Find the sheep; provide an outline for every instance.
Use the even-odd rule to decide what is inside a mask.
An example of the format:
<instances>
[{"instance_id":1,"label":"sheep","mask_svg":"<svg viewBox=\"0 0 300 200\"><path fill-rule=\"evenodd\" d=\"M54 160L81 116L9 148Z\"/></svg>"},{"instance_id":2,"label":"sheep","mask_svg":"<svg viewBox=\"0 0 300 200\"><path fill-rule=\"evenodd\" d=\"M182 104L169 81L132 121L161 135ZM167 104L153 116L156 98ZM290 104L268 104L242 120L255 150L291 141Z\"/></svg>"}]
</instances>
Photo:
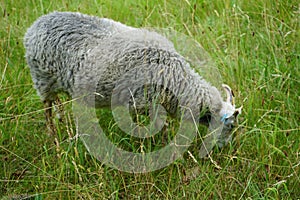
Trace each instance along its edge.
<instances>
[{"instance_id":1,"label":"sheep","mask_svg":"<svg viewBox=\"0 0 300 200\"><path fill-rule=\"evenodd\" d=\"M175 49L173 44L163 36L155 32L140 28L134 28L106 18L99 18L79 13L65 12L54 12L38 18L27 31L24 38L24 44L26 51L26 58L35 88L45 107L46 122L51 134L55 134L55 128L52 121L51 107L54 102L60 104L57 96L60 92L64 92L75 98L83 91L95 92L95 107L100 108L109 107L113 104L121 104L125 101L130 101L131 108L143 112L147 103L153 101L155 97L159 96L159 102L171 116L176 116L179 107L183 104L196 111L196 115L200 118L200 111L206 109L208 114L216 115L225 125L224 132L230 132L238 114L241 112L241 108L236 109L234 104L232 91L228 85L222 85L227 94L227 100L223 101L220 91L203 79ZM146 84L151 85L145 96ZM135 87L136 83L141 83L143 87ZM112 99L114 93L116 98Z\"/></svg>"}]
</instances>

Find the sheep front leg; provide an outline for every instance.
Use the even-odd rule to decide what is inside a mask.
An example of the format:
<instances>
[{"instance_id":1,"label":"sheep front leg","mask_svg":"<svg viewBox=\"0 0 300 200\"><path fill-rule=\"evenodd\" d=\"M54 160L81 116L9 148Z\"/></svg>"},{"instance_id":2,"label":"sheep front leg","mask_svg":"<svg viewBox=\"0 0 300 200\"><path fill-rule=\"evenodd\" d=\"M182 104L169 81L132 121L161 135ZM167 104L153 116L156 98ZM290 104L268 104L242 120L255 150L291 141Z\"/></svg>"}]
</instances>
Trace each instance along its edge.
<instances>
[{"instance_id":1,"label":"sheep front leg","mask_svg":"<svg viewBox=\"0 0 300 200\"><path fill-rule=\"evenodd\" d=\"M45 112L46 124L48 130L48 134L53 136L56 135L57 132L55 126L53 122L52 115L52 101L48 100L45 100L44 103Z\"/></svg>"}]
</instances>

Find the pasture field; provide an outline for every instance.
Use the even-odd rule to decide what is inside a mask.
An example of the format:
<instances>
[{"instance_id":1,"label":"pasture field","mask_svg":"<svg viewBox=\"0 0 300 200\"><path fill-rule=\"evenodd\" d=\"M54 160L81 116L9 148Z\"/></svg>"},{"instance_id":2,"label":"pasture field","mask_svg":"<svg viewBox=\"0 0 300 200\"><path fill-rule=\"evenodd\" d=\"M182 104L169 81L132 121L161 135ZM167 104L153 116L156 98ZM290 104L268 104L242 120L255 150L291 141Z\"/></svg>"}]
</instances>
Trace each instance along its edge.
<instances>
[{"instance_id":1,"label":"pasture field","mask_svg":"<svg viewBox=\"0 0 300 200\"><path fill-rule=\"evenodd\" d=\"M198 0L89 0L85 1L57 0L1 0L0 5L0 199L300 199L300 130L299 126L300 116L300 3L295 0L218 0L214 1ZM209 54L220 72L223 82L231 86L235 93L237 106L243 105L243 112L239 119L239 126L233 141L222 149L215 148L208 158L197 158L197 148L202 144L197 138L183 158L164 168L153 172L134 174L123 172L107 166L91 156L80 140L74 139L76 128L73 121L71 103L65 95L61 97L65 103L66 113L64 124L57 121L58 131L57 139L47 136L43 106L33 86L29 70L24 57L23 37L28 27L40 16L55 10L60 11L77 11L91 15L110 18L128 25L138 27L148 27L171 28L198 41ZM108 135L117 132L110 110L99 110L100 123L106 125L105 130Z\"/></svg>"}]
</instances>

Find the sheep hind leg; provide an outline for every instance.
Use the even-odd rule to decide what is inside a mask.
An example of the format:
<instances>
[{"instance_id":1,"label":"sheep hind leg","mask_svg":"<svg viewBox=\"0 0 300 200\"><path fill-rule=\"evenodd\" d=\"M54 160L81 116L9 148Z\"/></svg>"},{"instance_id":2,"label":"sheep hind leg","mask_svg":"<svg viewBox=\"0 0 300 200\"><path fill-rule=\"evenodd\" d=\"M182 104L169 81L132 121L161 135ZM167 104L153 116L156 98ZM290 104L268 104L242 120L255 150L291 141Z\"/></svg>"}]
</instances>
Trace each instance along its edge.
<instances>
[{"instance_id":1,"label":"sheep hind leg","mask_svg":"<svg viewBox=\"0 0 300 200\"><path fill-rule=\"evenodd\" d=\"M59 121L62 122L64 121L64 109L63 105L60 100L58 96L55 101L55 108L54 106L56 114L56 115Z\"/></svg>"},{"instance_id":2,"label":"sheep hind leg","mask_svg":"<svg viewBox=\"0 0 300 200\"><path fill-rule=\"evenodd\" d=\"M45 115L46 121L46 125L48 130L48 134L52 136L56 135L57 131L56 132L56 128L53 122L52 115L52 101L48 100L45 100L44 103Z\"/></svg>"}]
</instances>

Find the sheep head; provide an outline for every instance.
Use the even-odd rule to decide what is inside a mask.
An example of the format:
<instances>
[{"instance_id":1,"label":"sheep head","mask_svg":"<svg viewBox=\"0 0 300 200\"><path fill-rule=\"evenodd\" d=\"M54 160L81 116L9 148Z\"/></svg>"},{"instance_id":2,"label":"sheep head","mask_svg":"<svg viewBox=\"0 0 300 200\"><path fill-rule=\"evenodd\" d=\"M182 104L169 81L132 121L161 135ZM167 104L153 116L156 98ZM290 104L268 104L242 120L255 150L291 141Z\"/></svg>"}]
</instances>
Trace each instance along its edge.
<instances>
[{"instance_id":1,"label":"sheep head","mask_svg":"<svg viewBox=\"0 0 300 200\"><path fill-rule=\"evenodd\" d=\"M222 102L222 107L220 113L221 119L220 119L223 124L223 127L222 132L220 136L218 145L221 147L229 141L231 140L231 132L237 122L238 115L241 114L242 110L242 106L238 108L235 108L234 95L234 94L229 86L225 84L222 84L222 86L226 93L227 98L225 99L227 100Z\"/></svg>"}]
</instances>

